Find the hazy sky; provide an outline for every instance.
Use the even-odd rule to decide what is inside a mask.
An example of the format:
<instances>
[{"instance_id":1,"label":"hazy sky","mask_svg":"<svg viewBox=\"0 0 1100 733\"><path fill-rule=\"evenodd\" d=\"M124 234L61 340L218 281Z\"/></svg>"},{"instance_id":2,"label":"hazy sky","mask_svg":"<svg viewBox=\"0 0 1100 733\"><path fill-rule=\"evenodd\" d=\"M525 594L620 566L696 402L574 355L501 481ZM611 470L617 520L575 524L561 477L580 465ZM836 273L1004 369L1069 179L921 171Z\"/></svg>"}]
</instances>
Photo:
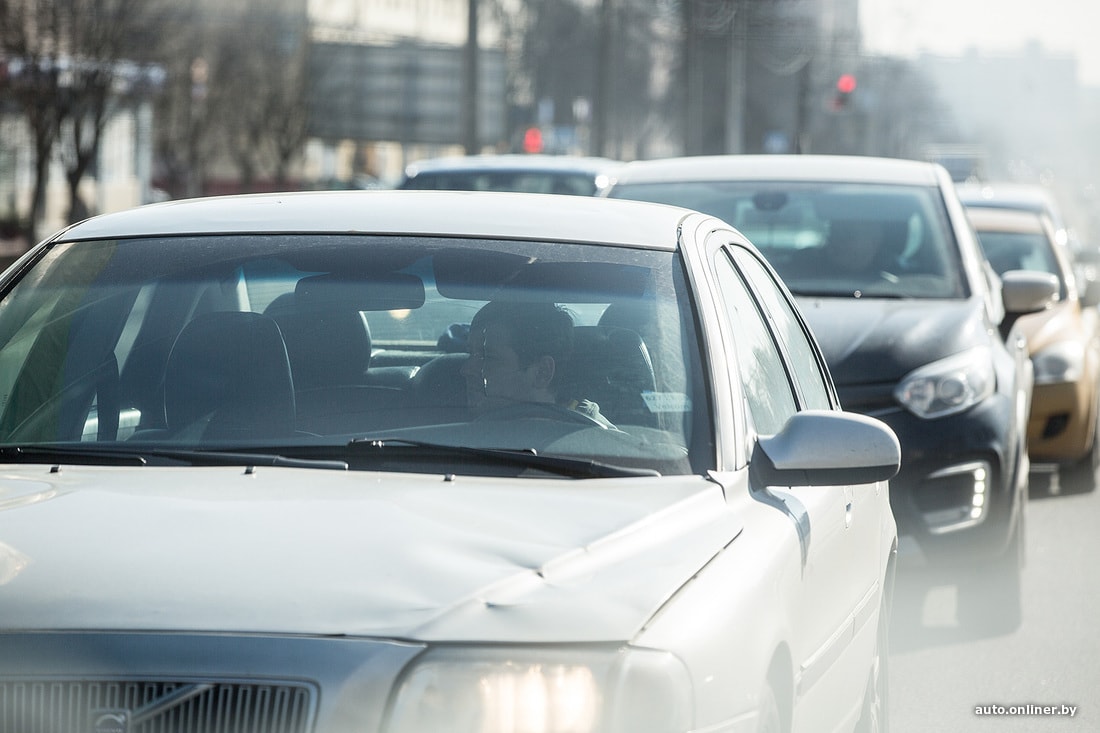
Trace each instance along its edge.
<instances>
[{"instance_id":1,"label":"hazy sky","mask_svg":"<svg viewBox=\"0 0 1100 733\"><path fill-rule=\"evenodd\" d=\"M869 52L903 56L912 56L922 52L947 56L959 56L972 49L984 54L1015 53L1036 40L1048 53L1076 56L1078 66L1078 79L1084 84L1100 87L1100 3L1095 0L859 0L864 46Z\"/></svg>"}]
</instances>

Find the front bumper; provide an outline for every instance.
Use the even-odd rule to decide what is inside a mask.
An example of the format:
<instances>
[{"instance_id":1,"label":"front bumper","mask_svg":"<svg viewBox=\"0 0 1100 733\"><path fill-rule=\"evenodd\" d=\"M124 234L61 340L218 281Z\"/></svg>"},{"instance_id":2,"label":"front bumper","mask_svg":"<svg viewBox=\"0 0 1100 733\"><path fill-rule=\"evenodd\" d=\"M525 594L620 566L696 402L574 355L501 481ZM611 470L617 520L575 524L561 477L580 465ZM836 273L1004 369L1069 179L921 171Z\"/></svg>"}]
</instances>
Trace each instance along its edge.
<instances>
[{"instance_id":1,"label":"front bumper","mask_svg":"<svg viewBox=\"0 0 1100 733\"><path fill-rule=\"evenodd\" d=\"M1029 453L1033 461L1047 463L1075 462L1085 456L1092 443L1093 406L1096 400L1095 392L1098 387L1083 381L1038 385L1034 387L1027 432Z\"/></svg>"},{"instance_id":2,"label":"front bumper","mask_svg":"<svg viewBox=\"0 0 1100 733\"><path fill-rule=\"evenodd\" d=\"M902 449L901 470L890 482L891 506L897 522L901 548L912 548L912 552L899 552L899 562L909 565L953 566L970 562L981 563L1000 556L1008 549L1026 493L1029 462L1017 427L1012 401L999 393L964 413L926 421L899 407L866 413L887 423L897 433Z\"/></svg>"},{"instance_id":3,"label":"front bumper","mask_svg":"<svg viewBox=\"0 0 1100 733\"><path fill-rule=\"evenodd\" d=\"M423 645L393 641L239 634L29 632L0 634L0 701L0 729L15 731L62 730L68 731L161 730L197 731L262 730L268 733L357 733L380 730L389 692L401 670L423 649Z\"/></svg>"}]
</instances>

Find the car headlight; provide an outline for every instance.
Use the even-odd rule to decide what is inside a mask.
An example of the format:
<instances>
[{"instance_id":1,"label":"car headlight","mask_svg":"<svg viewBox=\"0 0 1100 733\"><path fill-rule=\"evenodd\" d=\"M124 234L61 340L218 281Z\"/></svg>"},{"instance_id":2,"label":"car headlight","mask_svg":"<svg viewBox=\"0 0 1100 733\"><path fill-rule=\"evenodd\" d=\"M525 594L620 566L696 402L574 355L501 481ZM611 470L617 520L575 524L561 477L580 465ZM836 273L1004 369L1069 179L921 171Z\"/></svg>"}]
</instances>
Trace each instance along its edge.
<instances>
[{"instance_id":1,"label":"car headlight","mask_svg":"<svg viewBox=\"0 0 1100 733\"><path fill-rule=\"evenodd\" d=\"M1062 341L1053 344L1035 353L1031 356L1034 369L1034 380L1036 384L1048 384L1072 382L1078 381L1084 373L1085 349L1083 344L1073 341Z\"/></svg>"},{"instance_id":2,"label":"car headlight","mask_svg":"<svg viewBox=\"0 0 1100 733\"><path fill-rule=\"evenodd\" d=\"M391 700L387 733L421 733L428 730L445 730L451 733L586 733L597 731L672 733L692 729L691 686L686 670L676 657L666 652L629 648L602 649L582 648L559 649L474 647L435 647L419 657L403 675Z\"/></svg>"},{"instance_id":3,"label":"car headlight","mask_svg":"<svg viewBox=\"0 0 1100 733\"><path fill-rule=\"evenodd\" d=\"M927 419L936 418L961 412L989 397L995 389L995 376L991 353L988 347L976 347L967 351L930 363L911 372L895 387L894 396L903 406L918 416Z\"/></svg>"}]
</instances>

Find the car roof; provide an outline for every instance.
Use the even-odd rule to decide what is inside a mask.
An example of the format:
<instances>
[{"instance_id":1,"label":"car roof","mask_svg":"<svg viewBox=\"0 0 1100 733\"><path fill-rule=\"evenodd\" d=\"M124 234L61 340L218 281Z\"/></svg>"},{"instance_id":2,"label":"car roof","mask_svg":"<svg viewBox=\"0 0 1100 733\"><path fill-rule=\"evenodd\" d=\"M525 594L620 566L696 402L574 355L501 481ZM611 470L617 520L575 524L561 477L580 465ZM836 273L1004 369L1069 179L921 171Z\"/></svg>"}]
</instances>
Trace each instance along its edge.
<instances>
[{"instance_id":1,"label":"car roof","mask_svg":"<svg viewBox=\"0 0 1100 733\"><path fill-rule=\"evenodd\" d=\"M423 159L410 163L406 168L406 177L413 177L425 173L446 172L509 171L572 172L596 175L623 164L608 158L585 156L562 156L542 154L483 154L481 155L455 156Z\"/></svg>"},{"instance_id":2,"label":"car roof","mask_svg":"<svg viewBox=\"0 0 1100 733\"><path fill-rule=\"evenodd\" d=\"M349 233L403 234L597 242L674 249L677 229L690 210L659 204L610 200L591 197L492 192L359 190L355 191L318 191L224 196L163 202L94 217L61 231L56 239L70 240L223 233Z\"/></svg>"},{"instance_id":3,"label":"car roof","mask_svg":"<svg viewBox=\"0 0 1100 733\"><path fill-rule=\"evenodd\" d=\"M1045 213L1022 209L1012 209L993 206L966 206L967 214L974 226L980 230L1035 233L1044 232L1044 218L1051 226L1049 217Z\"/></svg>"},{"instance_id":4,"label":"car roof","mask_svg":"<svg viewBox=\"0 0 1100 733\"><path fill-rule=\"evenodd\" d=\"M1060 217L1059 206L1053 194L1046 188L1037 184L1015 183L968 183L958 185L957 190L961 201L968 206L977 205L988 207L1015 208L1047 212L1058 225Z\"/></svg>"},{"instance_id":5,"label":"car roof","mask_svg":"<svg viewBox=\"0 0 1100 733\"><path fill-rule=\"evenodd\" d=\"M693 180L698 181L747 180L864 182L921 185L939 185L946 172L938 164L914 160L859 156L827 155L719 155L715 156L691 156L631 162L615 171L615 185Z\"/></svg>"}]
</instances>

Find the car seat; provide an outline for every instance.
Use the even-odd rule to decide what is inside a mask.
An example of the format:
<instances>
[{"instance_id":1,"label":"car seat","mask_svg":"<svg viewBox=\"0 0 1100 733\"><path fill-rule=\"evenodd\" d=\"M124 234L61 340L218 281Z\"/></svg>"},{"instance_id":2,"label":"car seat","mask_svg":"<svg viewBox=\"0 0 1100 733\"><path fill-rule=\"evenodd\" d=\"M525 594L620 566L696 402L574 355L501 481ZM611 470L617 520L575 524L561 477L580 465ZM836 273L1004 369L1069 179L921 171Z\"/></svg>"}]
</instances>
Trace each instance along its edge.
<instances>
[{"instance_id":1,"label":"car seat","mask_svg":"<svg viewBox=\"0 0 1100 733\"><path fill-rule=\"evenodd\" d=\"M184 327L174 342L166 366L164 384L165 418L169 436L177 439L252 440L288 436L294 433L295 396L287 350L279 327L272 319L253 312L218 311L197 316Z\"/></svg>"},{"instance_id":2,"label":"car seat","mask_svg":"<svg viewBox=\"0 0 1100 733\"><path fill-rule=\"evenodd\" d=\"M275 320L283 331L296 388L297 426L302 431L315 434L360 433L384 423L406 404L406 391L396 386L369 384L367 372L372 354L371 332L359 300L366 297L359 290L339 287L342 280L325 275L302 278L297 284L294 292L279 295L264 312Z\"/></svg>"},{"instance_id":3,"label":"car seat","mask_svg":"<svg viewBox=\"0 0 1100 733\"><path fill-rule=\"evenodd\" d=\"M643 394L655 391L655 378L648 348L637 332L630 329L612 326L576 326L574 330L574 342L572 355L562 366L561 374L557 378L559 400L588 400L598 403L601 413L616 425L639 425L652 426L656 424L656 416L647 406Z\"/></svg>"}]
</instances>

